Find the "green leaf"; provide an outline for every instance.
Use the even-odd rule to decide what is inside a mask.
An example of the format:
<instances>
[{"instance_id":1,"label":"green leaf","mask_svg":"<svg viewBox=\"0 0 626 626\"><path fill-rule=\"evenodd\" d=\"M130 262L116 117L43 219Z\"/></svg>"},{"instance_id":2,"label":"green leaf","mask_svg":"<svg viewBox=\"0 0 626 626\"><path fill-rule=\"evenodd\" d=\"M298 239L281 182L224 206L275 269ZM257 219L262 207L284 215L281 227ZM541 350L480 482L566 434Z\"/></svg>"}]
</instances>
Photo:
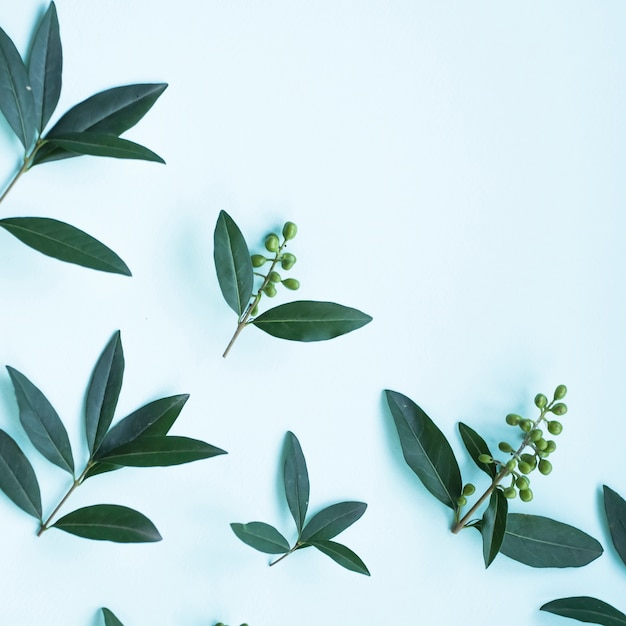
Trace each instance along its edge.
<instances>
[{"instance_id":1,"label":"green leaf","mask_svg":"<svg viewBox=\"0 0 626 626\"><path fill-rule=\"evenodd\" d=\"M481 531L483 542L483 556L486 569L492 563L499 551L504 539L507 521L508 502L501 490L496 488L491 495L489 504L482 517Z\"/></svg>"},{"instance_id":2,"label":"green leaf","mask_svg":"<svg viewBox=\"0 0 626 626\"><path fill-rule=\"evenodd\" d=\"M35 35L31 49L28 72L32 91L34 106L34 113L37 129L42 132L53 113L59 101L62 83L62 70L63 60L58 18L55 5L52 1L43 18Z\"/></svg>"},{"instance_id":3,"label":"green leaf","mask_svg":"<svg viewBox=\"0 0 626 626\"><path fill-rule=\"evenodd\" d=\"M40 492L36 475L29 461L17 444L6 432L0 429L0 489L19 507L27 513L42 522L42 510Z\"/></svg>"},{"instance_id":4,"label":"green leaf","mask_svg":"<svg viewBox=\"0 0 626 626\"><path fill-rule=\"evenodd\" d=\"M122 543L139 543L160 541L162 538L157 529L149 519L137 511L123 506L107 504L100 504L86 507L76 510L59 519L52 527L84 538Z\"/></svg>"},{"instance_id":5,"label":"green leaf","mask_svg":"<svg viewBox=\"0 0 626 626\"><path fill-rule=\"evenodd\" d=\"M417 475L426 488L440 501L451 508L456 509L456 502L462 491L461 475L458 464L448 441L436 425L417 404L401 393L386 390L386 396L399 436L404 457L408 465Z\"/></svg>"},{"instance_id":6,"label":"green leaf","mask_svg":"<svg viewBox=\"0 0 626 626\"><path fill-rule=\"evenodd\" d=\"M247 244L239 228L229 215L223 209L219 214L214 233L214 259L218 281L224 298L229 306L241 317L247 306L253 291L253 269Z\"/></svg>"},{"instance_id":7,"label":"green leaf","mask_svg":"<svg viewBox=\"0 0 626 626\"><path fill-rule=\"evenodd\" d=\"M540 607L540 610L555 614L561 616L571 618L581 622L600 624L604 626L626 626L626 615L608 604L596 598L585 596L573 597L557 599L547 603Z\"/></svg>"},{"instance_id":8,"label":"green leaf","mask_svg":"<svg viewBox=\"0 0 626 626\"><path fill-rule=\"evenodd\" d=\"M302 530L299 541L309 543L329 540L336 536L358 520L364 513L368 505L361 502L349 501L335 504L325 508L312 517Z\"/></svg>"},{"instance_id":9,"label":"green leaf","mask_svg":"<svg viewBox=\"0 0 626 626\"><path fill-rule=\"evenodd\" d=\"M616 550L622 560L626 565L626 501L618 494L606 485L603 485L604 505L610 532L613 543Z\"/></svg>"},{"instance_id":10,"label":"green leaf","mask_svg":"<svg viewBox=\"0 0 626 626\"><path fill-rule=\"evenodd\" d=\"M288 432L286 437L284 471L283 473L285 493L289 509L292 515L297 527L298 534L300 534L305 521L309 500L309 478L305 459L299 442L297 438L292 432Z\"/></svg>"},{"instance_id":11,"label":"green leaf","mask_svg":"<svg viewBox=\"0 0 626 626\"><path fill-rule=\"evenodd\" d=\"M95 462L86 472L83 480L101 474L106 473L117 470L122 469L122 466L105 463Z\"/></svg>"},{"instance_id":12,"label":"green leaf","mask_svg":"<svg viewBox=\"0 0 626 626\"><path fill-rule=\"evenodd\" d=\"M480 469L493 478L497 475L495 464L482 463L478 458L480 454L486 454L492 457L492 454L484 440L478 433L461 421L458 425L459 431L463 442L471 458Z\"/></svg>"},{"instance_id":13,"label":"green leaf","mask_svg":"<svg viewBox=\"0 0 626 626\"><path fill-rule=\"evenodd\" d=\"M0 110L26 150L31 146L35 137L36 123L33 97L26 68L19 53L10 37L0 27Z\"/></svg>"},{"instance_id":14,"label":"green leaf","mask_svg":"<svg viewBox=\"0 0 626 626\"><path fill-rule=\"evenodd\" d=\"M74 476L74 463L70 444L67 432L56 411L45 396L28 378L12 367L6 366L14 388L19 410L20 421L33 446L49 461Z\"/></svg>"},{"instance_id":15,"label":"green leaf","mask_svg":"<svg viewBox=\"0 0 626 626\"><path fill-rule=\"evenodd\" d=\"M108 430L114 416L123 380L124 366L124 358L120 332L116 330L101 354L94 368L87 391L85 407L85 428L88 448L91 455L98 448Z\"/></svg>"},{"instance_id":16,"label":"green leaf","mask_svg":"<svg viewBox=\"0 0 626 626\"><path fill-rule=\"evenodd\" d=\"M505 537L500 552L513 559L533 567L580 567L586 565L601 555L603 551L602 547L596 539L576 528L549 518L540 516L523 514L508 514Z\"/></svg>"},{"instance_id":17,"label":"green leaf","mask_svg":"<svg viewBox=\"0 0 626 626\"><path fill-rule=\"evenodd\" d=\"M328 340L360 328L372 320L370 316L356 309L330 302L302 301L294 301L268 310L255 318L251 323L262 330L273 336L287 340L307 342Z\"/></svg>"},{"instance_id":18,"label":"green leaf","mask_svg":"<svg viewBox=\"0 0 626 626\"><path fill-rule=\"evenodd\" d=\"M46 144L80 155L87 155L125 159L133 159L164 163L166 162L158 155L144 146L125 139L120 138L114 135L99 134L91 132L75 132L56 136L46 140Z\"/></svg>"},{"instance_id":19,"label":"green leaf","mask_svg":"<svg viewBox=\"0 0 626 626\"><path fill-rule=\"evenodd\" d=\"M104 618L104 622L105 626L124 626L122 622L107 608L102 607L101 611Z\"/></svg>"},{"instance_id":20,"label":"green leaf","mask_svg":"<svg viewBox=\"0 0 626 626\"><path fill-rule=\"evenodd\" d=\"M236 523L231 523L230 526L237 537L242 541L257 550L265 553L274 554L278 554L288 552L290 548L289 544L283 535L274 527L266 523L253 521L246 524Z\"/></svg>"},{"instance_id":21,"label":"green leaf","mask_svg":"<svg viewBox=\"0 0 626 626\"><path fill-rule=\"evenodd\" d=\"M143 436L115 449L102 456L99 461L121 466L142 467L167 466L182 464L209 458L227 453L225 451L202 441L185 437L171 436Z\"/></svg>"},{"instance_id":22,"label":"green leaf","mask_svg":"<svg viewBox=\"0 0 626 626\"><path fill-rule=\"evenodd\" d=\"M103 244L86 233L68 224L51 218L29 217L15 217L0 220L0 226L30 247L48 256L70 263L102 271L130 276L131 272L119 256Z\"/></svg>"},{"instance_id":23,"label":"green leaf","mask_svg":"<svg viewBox=\"0 0 626 626\"><path fill-rule=\"evenodd\" d=\"M322 540L308 543L331 558L346 569L369 576L370 573L363 561L351 550L347 547L339 543L331 541L320 541Z\"/></svg>"}]
</instances>

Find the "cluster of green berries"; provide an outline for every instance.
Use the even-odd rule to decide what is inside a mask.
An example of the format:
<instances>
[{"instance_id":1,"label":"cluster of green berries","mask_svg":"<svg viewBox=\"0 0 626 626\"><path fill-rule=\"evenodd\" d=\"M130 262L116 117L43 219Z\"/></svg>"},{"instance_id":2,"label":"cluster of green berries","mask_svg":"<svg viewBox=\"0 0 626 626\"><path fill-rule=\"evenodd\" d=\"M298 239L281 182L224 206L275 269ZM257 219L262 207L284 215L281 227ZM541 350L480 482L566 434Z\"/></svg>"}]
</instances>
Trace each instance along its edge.
<instances>
[{"instance_id":1,"label":"cluster of green berries","mask_svg":"<svg viewBox=\"0 0 626 626\"><path fill-rule=\"evenodd\" d=\"M457 498L457 505L459 508L464 507L467 503L467 497L473 495L476 490L475 486L471 483L468 483L463 486L462 495Z\"/></svg>"}]
</instances>

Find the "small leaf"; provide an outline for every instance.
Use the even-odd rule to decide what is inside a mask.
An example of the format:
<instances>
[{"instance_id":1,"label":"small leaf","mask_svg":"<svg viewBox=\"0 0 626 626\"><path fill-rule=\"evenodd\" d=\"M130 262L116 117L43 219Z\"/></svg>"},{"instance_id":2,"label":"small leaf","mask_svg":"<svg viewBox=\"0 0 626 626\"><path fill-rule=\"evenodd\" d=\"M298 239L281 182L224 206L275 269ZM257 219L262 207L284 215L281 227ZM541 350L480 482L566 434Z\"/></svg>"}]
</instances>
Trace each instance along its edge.
<instances>
[{"instance_id":1,"label":"small leaf","mask_svg":"<svg viewBox=\"0 0 626 626\"><path fill-rule=\"evenodd\" d=\"M312 517L302 530L299 541L305 543L324 541L331 539L343 531L358 520L364 513L368 505L361 502L349 501L335 504L327 507Z\"/></svg>"},{"instance_id":2,"label":"small leaf","mask_svg":"<svg viewBox=\"0 0 626 626\"><path fill-rule=\"evenodd\" d=\"M596 539L576 528L561 522L546 517L524 514L509 514L507 518L506 533L501 547L500 552L513 559L533 567L577 567L584 566L600 556L603 551L602 547Z\"/></svg>"},{"instance_id":3,"label":"small leaf","mask_svg":"<svg viewBox=\"0 0 626 626\"><path fill-rule=\"evenodd\" d=\"M508 502L501 490L496 488L491 495L489 504L482 517L481 531L483 542L483 556L486 569L492 563L499 551L503 541L505 533L507 521Z\"/></svg>"},{"instance_id":4,"label":"small leaf","mask_svg":"<svg viewBox=\"0 0 626 626\"><path fill-rule=\"evenodd\" d=\"M74 264L97 270L130 276L131 272L119 256L103 244L86 233L68 224L51 218L29 217L15 217L0 220L0 226L30 247L48 256Z\"/></svg>"},{"instance_id":5,"label":"small leaf","mask_svg":"<svg viewBox=\"0 0 626 626\"><path fill-rule=\"evenodd\" d=\"M64 531L84 538L124 543L139 543L160 541L162 538L157 529L149 519L137 511L124 506L105 504L100 504L86 507L73 511L60 519L52 526Z\"/></svg>"},{"instance_id":6,"label":"small leaf","mask_svg":"<svg viewBox=\"0 0 626 626\"><path fill-rule=\"evenodd\" d=\"M249 250L245 240L238 226L225 211L221 211L217 221L214 233L214 259L218 281L224 298L229 306L241 317L245 310L252 294L253 286L253 270Z\"/></svg>"},{"instance_id":7,"label":"small leaf","mask_svg":"<svg viewBox=\"0 0 626 626\"><path fill-rule=\"evenodd\" d=\"M478 433L461 421L458 425L459 431L463 442L471 458L479 468L493 478L497 475L495 464L491 463L483 463L477 458L482 454L486 454L492 457L492 454L484 440Z\"/></svg>"},{"instance_id":8,"label":"small leaf","mask_svg":"<svg viewBox=\"0 0 626 626\"><path fill-rule=\"evenodd\" d=\"M0 488L14 503L28 514L42 522L42 510L40 492L36 475L29 461L17 444L6 432L0 429Z\"/></svg>"},{"instance_id":9,"label":"small leaf","mask_svg":"<svg viewBox=\"0 0 626 626\"><path fill-rule=\"evenodd\" d=\"M605 626L626 626L626 615L608 604L596 598L585 596L573 597L557 599L547 603L540 607L540 610L555 614L561 616L571 618L581 622L593 623Z\"/></svg>"},{"instance_id":10,"label":"small leaf","mask_svg":"<svg viewBox=\"0 0 626 626\"><path fill-rule=\"evenodd\" d=\"M298 533L300 534L305 521L309 500L309 478L305 459L299 442L297 438L292 432L288 432L286 437L284 471L283 473L285 493L289 509L295 521Z\"/></svg>"},{"instance_id":11,"label":"small leaf","mask_svg":"<svg viewBox=\"0 0 626 626\"><path fill-rule=\"evenodd\" d=\"M397 392L386 390L386 396L399 436L404 457L408 465L417 475L427 489L440 501L455 510L457 498L461 495L462 483L458 464L449 443L441 431L419 406L406 396Z\"/></svg>"},{"instance_id":12,"label":"small leaf","mask_svg":"<svg viewBox=\"0 0 626 626\"><path fill-rule=\"evenodd\" d=\"M101 610L104 618L104 622L105 626L124 626L122 622L107 608L102 608Z\"/></svg>"},{"instance_id":13,"label":"small leaf","mask_svg":"<svg viewBox=\"0 0 626 626\"><path fill-rule=\"evenodd\" d=\"M236 523L231 523L230 525L234 533L240 540L259 551L271 554L278 554L288 552L290 548L289 544L283 535L274 527L266 523L253 521L246 524Z\"/></svg>"},{"instance_id":14,"label":"small leaf","mask_svg":"<svg viewBox=\"0 0 626 626\"><path fill-rule=\"evenodd\" d=\"M603 484L604 503L607 519L612 540L615 548L622 561L626 564L626 501L618 494L607 486Z\"/></svg>"},{"instance_id":15,"label":"small leaf","mask_svg":"<svg viewBox=\"0 0 626 626\"><path fill-rule=\"evenodd\" d=\"M45 396L28 378L12 367L6 366L14 388L19 410L20 421L33 446L49 461L74 476L74 463L70 444L67 432L56 411Z\"/></svg>"},{"instance_id":16,"label":"small leaf","mask_svg":"<svg viewBox=\"0 0 626 626\"><path fill-rule=\"evenodd\" d=\"M339 543L331 541L320 541L308 542L313 546L331 558L346 569L369 576L370 573L363 561L351 550L345 546Z\"/></svg>"}]
</instances>

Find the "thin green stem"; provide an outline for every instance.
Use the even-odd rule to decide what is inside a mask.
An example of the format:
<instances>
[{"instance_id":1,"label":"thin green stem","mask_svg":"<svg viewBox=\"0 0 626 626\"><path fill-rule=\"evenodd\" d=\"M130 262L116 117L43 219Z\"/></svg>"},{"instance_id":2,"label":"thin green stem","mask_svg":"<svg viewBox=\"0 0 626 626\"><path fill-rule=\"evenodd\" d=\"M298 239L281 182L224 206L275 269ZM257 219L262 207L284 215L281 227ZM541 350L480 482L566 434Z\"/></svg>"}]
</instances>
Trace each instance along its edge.
<instances>
[{"instance_id":1,"label":"thin green stem","mask_svg":"<svg viewBox=\"0 0 626 626\"><path fill-rule=\"evenodd\" d=\"M22 175L27 171L29 163L26 158L18 171L10 181L4 191L0 196L0 203L2 202Z\"/></svg>"},{"instance_id":2,"label":"thin green stem","mask_svg":"<svg viewBox=\"0 0 626 626\"><path fill-rule=\"evenodd\" d=\"M303 545L302 543L298 542L296 542L296 544L290 550L274 561L273 561L268 565L272 566L278 563L291 554Z\"/></svg>"}]
</instances>

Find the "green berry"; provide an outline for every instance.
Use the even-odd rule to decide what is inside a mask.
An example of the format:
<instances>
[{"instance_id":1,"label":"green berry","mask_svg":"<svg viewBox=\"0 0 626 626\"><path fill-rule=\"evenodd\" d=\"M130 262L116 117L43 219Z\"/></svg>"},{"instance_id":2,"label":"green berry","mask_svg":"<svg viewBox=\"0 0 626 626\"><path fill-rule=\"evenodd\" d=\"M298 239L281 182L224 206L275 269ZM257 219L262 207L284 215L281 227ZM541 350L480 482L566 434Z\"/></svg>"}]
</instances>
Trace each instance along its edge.
<instances>
[{"instance_id":1,"label":"green berry","mask_svg":"<svg viewBox=\"0 0 626 626\"><path fill-rule=\"evenodd\" d=\"M540 429L534 429L530 432L529 439L532 442L536 442L542 438L543 434L542 430Z\"/></svg>"},{"instance_id":2,"label":"green berry","mask_svg":"<svg viewBox=\"0 0 626 626\"><path fill-rule=\"evenodd\" d=\"M268 297L273 297L275 296L277 292L275 287L272 283L268 283L263 290Z\"/></svg>"},{"instance_id":3,"label":"green berry","mask_svg":"<svg viewBox=\"0 0 626 626\"><path fill-rule=\"evenodd\" d=\"M478 461L485 464L489 464L493 463L493 459L490 455L486 454L480 454L478 457Z\"/></svg>"},{"instance_id":4,"label":"green berry","mask_svg":"<svg viewBox=\"0 0 626 626\"><path fill-rule=\"evenodd\" d=\"M540 409L542 409L546 406L548 402L547 397L543 394L540 393L535 396L534 402L536 406Z\"/></svg>"},{"instance_id":5,"label":"green berry","mask_svg":"<svg viewBox=\"0 0 626 626\"><path fill-rule=\"evenodd\" d=\"M542 452L546 450L547 448L547 442L543 437L539 439L539 440L535 442L535 449L538 451Z\"/></svg>"},{"instance_id":6,"label":"green berry","mask_svg":"<svg viewBox=\"0 0 626 626\"><path fill-rule=\"evenodd\" d=\"M456 503L458 507L462 507L466 505L467 503L467 498L466 500L465 496L462 495L457 498Z\"/></svg>"},{"instance_id":7,"label":"green berry","mask_svg":"<svg viewBox=\"0 0 626 626\"><path fill-rule=\"evenodd\" d=\"M529 489L522 489L524 490L520 490L519 494L520 498L523 502L530 502L533 498L533 494L531 490Z\"/></svg>"},{"instance_id":8,"label":"green berry","mask_svg":"<svg viewBox=\"0 0 626 626\"><path fill-rule=\"evenodd\" d=\"M548 440L547 443L546 452L551 453L555 451L557 446L556 447L556 442L552 440Z\"/></svg>"},{"instance_id":9,"label":"green berry","mask_svg":"<svg viewBox=\"0 0 626 626\"><path fill-rule=\"evenodd\" d=\"M297 231L297 227L295 223L289 221L284 224L282 231L283 236L285 240L290 240L296 237Z\"/></svg>"},{"instance_id":10,"label":"green berry","mask_svg":"<svg viewBox=\"0 0 626 626\"><path fill-rule=\"evenodd\" d=\"M291 278L287 278L282 281L283 286L291 290L295 290L299 289L300 285L299 281L297 279Z\"/></svg>"},{"instance_id":11,"label":"green berry","mask_svg":"<svg viewBox=\"0 0 626 626\"><path fill-rule=\"evenodd\" d=\"M563 428L561 423L559 421L553 420L548 423L548 430L550 434L555 435L559 435L562 431Z\"/></svg>"},{"instance_id":12,"label":"green berry","mask_svg":"<svg viewBox=\"0 0 626 626\"><path fill-rule=\"evenodd\" d=\"M283 280L282 279L278 272L274 271L273 271L269 274L268 278L270 282L275 283L279 283Z\"/></svg>"},{"instance_id":13,"label":"green berry","mask_svg":"<svg viewBox=\"0 0 626 626\"><path fill-rule=\"evenodd\" d=\"M520 429L524 432L527 433L532 429L532 422L528 419L523 419L519 424Z\"/></svg>"},{"instance_id":14,"label":"green berry","mask_svg":"<svg viewBox=\"0 0 626 626\"><path fill-rule=\"evenodd\" d=\"M514 470L516 468L517 464L517 461L514 457L507 462L505 466L506 468L509 472Z\"/></svg>"},{"instance_id":15,"label":"green berry","mask_svg":"<svg viewBox=\"0 0 626 626\"><path fill-rule=\"evenodd\" d=\"M567 408L566 404L562 403L557 403L551 408L551 412L555 414L555 415L562 416L566 414L567 412Z\"/></svg>"},{"instance_id":16,"label":"green berry","mask_svg":"<svg viewBox=\"0 0 626 626\"><path fill-rule=\"evenodd\" d=\"M505 453L509 453L513 451L513 448L506 442L499 442L498 447L501 451Z\"/></svg>"},{"instance_id":17,"label":"green berry","mask_svg":"<svg viewBox=\"0 0 626 626\"><path fill-rule=\"evenodd\" d=\"M462 493L465 496L470 496L474 494L476 489L475 490L475 486L471 483L467 483L463 488Z\"/></svg>"},{"instance_id":18,"label":"green berry","mask_svg":"<svg viewBox=\"0 0 626 626\"><path fill-rule=\"evenodd\" d=\"M251 256L251 261L254 268L258 268L263 266L268 260L267 258L262 255L258 254L255 254Z\"/></svg>"},{"instance_id":19,"label":"green berry","mask_svg":"<svg viewBox=\"0 0 626 626\"><path fill-rule=\"evenodd\" d=\"M554 394L554 399L557 400L562 400L565 396L567 392L567 388L566 386L561 384L556 387Z\"/></svg>"},{"instance_id":20,"label":"green berry","mask_svg":"<svg viewBox=\"0 0 626 626\"><path fill-rule=\"evenodd\" d=\"M296 262L296 256L290 253L284 253L281 258L281 265L282 269L286 270L290 270Z\"/></svg>"},{"instance_id":21,"label":"green berry","mask_svg":"<svg viewBox=\"0 0 626 626\"><path fill-rule=\"evenodd\" d=\"M517 478L515 483L517 487L521 490L526 490L529 488L530 482L528 478L524 476L521 476Z\"/></svg>"},{"instance_id":22,"label":"green berry","mask_svg":"<svg viewBox=\"0 0 626 626\"><path fill-rule=\"evenodd\" d=\"M257 315L258 313L258 304L256 304L251 311L250 314L253 317Z\"/></svg>"},{"instance_id":23,"label":"green berry","mask_svg":"<svg viewBox=\"0 0 626 626\"><path fill-rule=\"evenodd\" d=\"M516 497L517 493L514 487L508 487L503 490L503 495L508 499L512 499Z\"/></svg>"},{"instance_id":24,"label":"green berry","mask_svg":"<svg viewBox=\"0 0 626 626\"><path fill-rule=\"evenodd\" d=\"M505 419L507 424L514 426L518 425L522 420L522 417L516 414L508 414Z\"/></svg>"},{"instance_id":25,"label":"green berry","mask_svg":"<svg viewBox=\"0 0 626 626\"><path fill-rule=\"evenodd\" d=\"M532 472L534 468L533 467L533 466L526 462L522 461L521 460L518 464L518 468L520 472L524 474L528 474Z\"/></svg>"},{"instance_id":26,"label":"green berry","mask_svg":"<svg viewBox=\"0 0 626 626\"><path fill-rule=\"evenodd\" d=\"M540 473L544 475L549 475L552 470L552 465L549 460L542 459L539 461L538 468Z\"/></svg>"},{"instance_id":27,"label":"green berry","mask_svg":"<svg viewBox=\"0 0 626 626\"><path fill-rule=\"evenodd\" d=\"M520 457L522 461L534 467L536 463L535 455L527 453L523 453Z\"/></svg>"},{"instance_id":28,"label":"green berry","mask_svg":"<svg viewBox=\"0 0 626 626\"><path fill-rule=\"evenodd\" d=\"M270 252L277 252L280 246L279 238L276 234L272 233L272 234L268 235L265 241L265 248Z\"/></svg>"}]
</instances>

